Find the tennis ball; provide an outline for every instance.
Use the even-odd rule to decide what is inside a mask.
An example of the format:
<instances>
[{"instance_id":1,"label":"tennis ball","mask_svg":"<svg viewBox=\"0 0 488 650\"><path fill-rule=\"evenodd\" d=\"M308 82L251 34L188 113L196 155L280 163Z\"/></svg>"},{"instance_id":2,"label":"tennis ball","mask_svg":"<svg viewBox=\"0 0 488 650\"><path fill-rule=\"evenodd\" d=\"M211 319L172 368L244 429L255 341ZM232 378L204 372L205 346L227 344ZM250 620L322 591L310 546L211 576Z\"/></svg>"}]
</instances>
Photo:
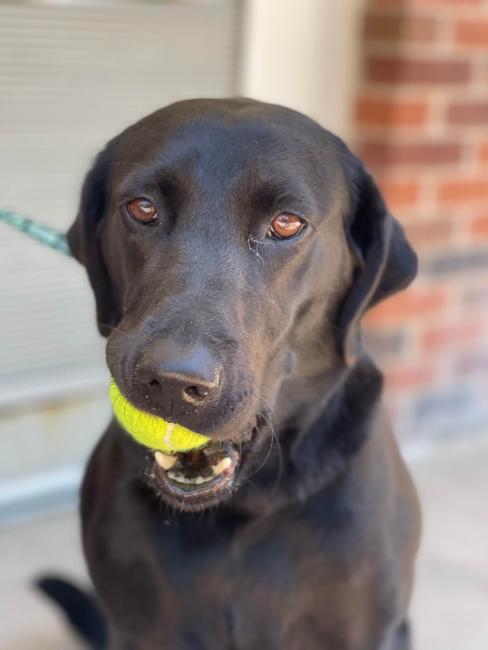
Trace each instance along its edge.
<instances>
[{"instance_id":1,"label":"tennis ball","mask_svg":"<svg viewBox=\"0 0 488 650\"><path fill-rule=\"evenodd\" d=\"M145 446L169 454L180 452L188 452L203 447L209 442L209 438L188 429L178 424L168 422L162 418L156 416L139 409L129 402L121 392L113 378L110 385L110 396L114 413L119 423L136 441Z\"/></svg>"}]
</instances>

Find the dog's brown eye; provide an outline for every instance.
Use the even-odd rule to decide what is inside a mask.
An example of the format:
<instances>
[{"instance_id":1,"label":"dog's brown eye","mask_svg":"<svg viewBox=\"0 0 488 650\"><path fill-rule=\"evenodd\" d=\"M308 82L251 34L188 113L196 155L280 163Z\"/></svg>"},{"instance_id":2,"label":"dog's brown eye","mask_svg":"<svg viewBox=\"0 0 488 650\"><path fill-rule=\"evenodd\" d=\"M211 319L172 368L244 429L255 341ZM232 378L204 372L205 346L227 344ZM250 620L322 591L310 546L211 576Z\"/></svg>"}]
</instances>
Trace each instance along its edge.
<instances>
[{"instance_id":1,"label":"dog's brown eye","mask_svg":"<svg viewBox=\"0 0 488 650\"><path fill-rule=\"evenodd\" d=\"M291 213L279 213L272 221L271 226L268 231L269 236L281 239L291 238L299 234L305 226L304 222L297 216Z\"/></svg>"},{"instance_id":2,"label":"dog's brown eye","mask_svg":"<svg viewBox=\"0 0 488 650\"><path fill-rule=\"evenodd\" d=\"M138 198L128 203L127 208L131 216L138 221L144 223L149 223L155 220L158 214L156 206L149 200L142 198Z\"/></svg>"}]
</instances>

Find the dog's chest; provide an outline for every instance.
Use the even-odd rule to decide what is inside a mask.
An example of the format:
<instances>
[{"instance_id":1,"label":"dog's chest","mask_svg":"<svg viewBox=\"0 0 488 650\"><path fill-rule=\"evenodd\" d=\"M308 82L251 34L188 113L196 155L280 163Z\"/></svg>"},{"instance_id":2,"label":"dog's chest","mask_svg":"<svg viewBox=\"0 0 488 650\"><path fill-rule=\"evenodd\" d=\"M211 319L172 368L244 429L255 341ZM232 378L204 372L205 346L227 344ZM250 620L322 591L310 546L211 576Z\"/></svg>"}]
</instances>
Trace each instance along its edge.
<instances>
[{"instance_id":1,"label":"dog's chest","mask_svg":"<svg viewBox=\"0 0 488 650\"><path fill-rule=\"evenodd\" d=\"M158 630L156 636L171 634L173 647L183 650L191 649L254 650L258 648L297 650L324 648L324 640L332 633L347 649L349 636L355 632L351 620L344 626L349 615L357 619L352 610L356 603L352 591L369 583L372 577L360 559L347 559L334 553L306 522L282 521L271 526L246 530L233 539L208 536L199 538L198 528L191 540L168 527L168 536L156 545L161 570L160 587L163 602L170 603L169 610L163 606L154 624Z\"/></svg>"}]
</instances>

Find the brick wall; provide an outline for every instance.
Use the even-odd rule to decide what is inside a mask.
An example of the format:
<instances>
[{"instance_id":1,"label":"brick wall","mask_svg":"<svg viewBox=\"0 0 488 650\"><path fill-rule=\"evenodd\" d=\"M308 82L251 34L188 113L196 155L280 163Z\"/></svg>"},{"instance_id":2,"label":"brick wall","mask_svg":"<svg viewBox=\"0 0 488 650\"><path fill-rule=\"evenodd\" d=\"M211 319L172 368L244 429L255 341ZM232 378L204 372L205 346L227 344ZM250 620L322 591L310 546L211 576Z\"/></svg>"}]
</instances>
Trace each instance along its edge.
<instances>
[{"instance_id":1,"label":"brick wall","mask_svg":"<svg viewBox=\"0 0 488 650\"><path fill-rule=\"evenodd\" d=\"M420 276L411 289L374 309L366 319L367 339L370 349L386 373L387 403L393 413L398 434L411 440L451 433L464 433L488 426L488 0L369 0L363 26L362 71L360 90L355 111L356 150L377 177L392 212L401 220L420 257Z\"/></svg>"}]
</instances>

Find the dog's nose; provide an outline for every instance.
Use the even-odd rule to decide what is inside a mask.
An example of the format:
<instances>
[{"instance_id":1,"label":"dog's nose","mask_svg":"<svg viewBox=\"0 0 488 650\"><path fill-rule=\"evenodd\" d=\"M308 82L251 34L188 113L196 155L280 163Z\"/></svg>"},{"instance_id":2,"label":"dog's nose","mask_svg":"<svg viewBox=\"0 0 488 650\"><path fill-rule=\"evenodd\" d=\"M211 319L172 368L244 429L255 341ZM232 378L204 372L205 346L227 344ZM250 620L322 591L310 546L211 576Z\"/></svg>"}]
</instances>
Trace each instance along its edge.
<instances>
[{"instance_id":1,"label":"dog's nose","mask_svg":"<svg viewBox=\"0 0 488 650\"><path fill-rule=\"evenodd\" d=\"M187 410L189 404L195 405L204 404L218 398L220 392L221 366L212 354L206 347L198 346L181 350L177 345L167 342L145 351L142 359L137 368L136 375L137 380L145 385L151 398L162 410L165 415L176 415Z\"/></svg>"}]
</instances>

